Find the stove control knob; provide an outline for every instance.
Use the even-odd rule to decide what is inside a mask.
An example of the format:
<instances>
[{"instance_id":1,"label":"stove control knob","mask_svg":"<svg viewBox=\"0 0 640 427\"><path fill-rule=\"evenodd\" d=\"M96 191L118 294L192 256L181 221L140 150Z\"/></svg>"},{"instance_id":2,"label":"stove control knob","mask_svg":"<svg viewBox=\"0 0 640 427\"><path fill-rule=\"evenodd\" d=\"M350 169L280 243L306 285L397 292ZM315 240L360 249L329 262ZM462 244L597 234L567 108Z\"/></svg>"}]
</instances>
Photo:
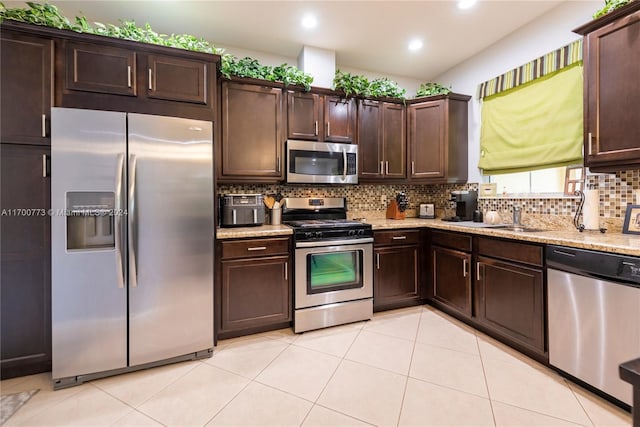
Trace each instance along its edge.
<instances>
[{"instance_id":1,"label":"stove control knob","mask_svg":"<svg viewBox=\"0 0 640 427\"><path fill-rule=\"evenodd\" d=\"M356 230L348 230L348 236L355 236L356 234Z\"/></svg>"},{"instance_id":2,"label":"stove control knob","mask_svg":"<svg viewBox=\"0 0 640 427\"><path fill-rule=\"evenodd\" d=\"M363 229L359 229L361 230L357 230L357 234L360 236L363 236L365 234L365 230Z\"/></svg>"},{"instance_id":3,"label":"stove control knob","mask_svg":"<svg viewBox=\"0 0 640 427\"><path fill-rule=\"evenodd\" d=\"M323 237L323 233L320 231L316 231L315 233L315 237L319 239Z\"/></svg>"},{"instance_id":4,"label":"stove control knob","mask_svg":"<svg viewBox=\"0 0 640 427\"><path fill-rule=\"evenodd\" d=\"M304 235L305 239L312 239L314 235L312 232L305 232Z\"/></svg>"}]
</instances>

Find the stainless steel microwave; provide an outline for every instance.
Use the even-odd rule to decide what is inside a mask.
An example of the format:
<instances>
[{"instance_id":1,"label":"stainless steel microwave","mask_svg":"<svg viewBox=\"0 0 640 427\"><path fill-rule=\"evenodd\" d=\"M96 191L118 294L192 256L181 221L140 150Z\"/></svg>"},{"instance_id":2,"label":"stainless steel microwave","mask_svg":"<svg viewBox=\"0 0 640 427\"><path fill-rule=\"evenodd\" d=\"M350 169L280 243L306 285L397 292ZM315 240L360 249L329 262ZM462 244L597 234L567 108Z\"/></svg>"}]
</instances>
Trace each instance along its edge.
<instances>
[{"instance_id":1,"label":"stainless steel microwave","mask_svg":"<svg viewBox=\"0 0 640 427\"><path fill-rule=\"evenodd\" d=\"M315 184L319 183L338 184L358 184L358 146L354 144L347 144L292 140L287 140L286 170L286 183L306 183Z\"/></svg>"}]
</instances>

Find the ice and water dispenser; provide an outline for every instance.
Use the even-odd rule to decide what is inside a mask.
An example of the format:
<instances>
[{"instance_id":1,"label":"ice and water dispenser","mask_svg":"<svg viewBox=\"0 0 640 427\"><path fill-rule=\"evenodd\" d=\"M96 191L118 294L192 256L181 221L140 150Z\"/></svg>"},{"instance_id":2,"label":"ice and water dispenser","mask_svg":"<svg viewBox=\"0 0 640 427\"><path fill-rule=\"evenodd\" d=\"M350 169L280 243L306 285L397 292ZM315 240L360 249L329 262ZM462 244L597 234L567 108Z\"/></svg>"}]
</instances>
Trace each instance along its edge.
<instances>
[{"instance_id":1,"label":"ice and water dispenser","mask_svg":"<svg viewBox=\"0 0 640 427\"><path fill-rule=\"evenodd\" d=\"M115 226L114 222L115 194L111 192L67 192L66 196L67 250L83 250L115 248Z\"/></svg>"}]
</instances>

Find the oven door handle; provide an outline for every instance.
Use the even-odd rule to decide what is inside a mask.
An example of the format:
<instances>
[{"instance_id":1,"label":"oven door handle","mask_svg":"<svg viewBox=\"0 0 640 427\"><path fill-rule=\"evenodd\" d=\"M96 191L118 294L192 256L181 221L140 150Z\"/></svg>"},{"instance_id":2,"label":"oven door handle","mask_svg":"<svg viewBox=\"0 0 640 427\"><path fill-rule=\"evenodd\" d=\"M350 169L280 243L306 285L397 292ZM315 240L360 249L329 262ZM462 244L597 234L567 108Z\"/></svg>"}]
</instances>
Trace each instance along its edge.
<instances>
[{"instance_id":1,"label":"oven door handle","mask_svg":"<svg viewBox=\"0 0 640 427\"><path fill-rule=\"evenodd\" d=\"M375 240L372 238L363 238L359 239L332 240L323 241L303 242L297 242L295 246L297 248L327 247L328 246L353 245L367 243L371 243Z\"/></svg>"}]
</instances>

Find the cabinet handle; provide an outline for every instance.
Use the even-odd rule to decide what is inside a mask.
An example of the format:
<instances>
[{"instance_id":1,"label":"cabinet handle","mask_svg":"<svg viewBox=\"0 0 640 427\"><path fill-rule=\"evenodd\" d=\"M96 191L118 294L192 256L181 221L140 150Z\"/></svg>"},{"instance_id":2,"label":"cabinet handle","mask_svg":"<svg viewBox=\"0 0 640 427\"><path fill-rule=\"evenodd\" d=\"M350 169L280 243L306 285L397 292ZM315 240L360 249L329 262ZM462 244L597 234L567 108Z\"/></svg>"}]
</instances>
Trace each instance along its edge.
<instances>
[{"instance_id":1,"label":"cabinet handle","mask_svg":"<svg viewBox=\"0 0 640 427\"><path fill-rule=\"evenodd\" d=\"M376 253L376 269L380 270L380 254L378 253Z\"/></svg>"},{"instance_id":2,"label":"cabinet handle","mask_svg":"<svg viewBox=\"0 0 640 427\"><path fill-rule=\"evenodd\" d=\"M414 175L415 175L415 161L412 161L411 164L411 174Z\"/></svg>"},{"instance_id":3,"label":"cabinet handle","mask_svg":"<svg viewBox=\"0 0 640 427\"><path fill-rule=\"evenodd\" d=\"M407 236L394 236L393 235L392 240L406 240Z\"/></svg>"},{"instance_id":4,"label":"cabinet handle","mask_svg":"<svg viewBox=\"0 0 640 427\"><path fill-rule=\"evenodd\" d=\"M41 125L42 137L45 138L46 138L46 115L44 114L42 114L41 119Z\"/></svg>"},{"instance_id":5,"label":"cabinet handle","mask_svg":"<svg viewBox=\"0 0 640 427\"><path fill-rule=\"evenodd\" d=\"M315 136L318 136L318 122L316 119L315 124Z\"/></svg>"},{"instance_id":6,"label":"cabinet handle","mask_svg":"<svg viewBox=\"0 0 640 427\"><path fill-rule=\"evenodd\" d=\"M43 154L42 157L42 177L47 177L47 154Z\"/></svg>"},{"instance_id":7,"label":"cabinet handle","mask_svg":"<svg viewBox=\"0 0 640 427\"><path fill-rule=\"evenodd\" d=\"M479 282L481 280L480 269L480 264L478 261L476 264L476 277Z\"/></svg>"},{"instance_id":8,"label":"cabinet handle","mask_svg":"<svg viewBox=\"0 0 640 427\"><path fill-rule=\"evenodd\" d=\"M132 72L131 66L128 66L127 69L127 77L128 87L131 88L132 86L132 81L131 70Z\"/></svg>"},{"instance_id":9,"label":"cabinet handle","mask_svg":"<svg viewBox=\"0 0 640 427\"><path fill-rule=\"evenodd\" d=\"M591 132L589 132L588 135L588 155L591 156L592 154L592 141L593 137Z\"/></svg>"},{"instance_id":10,"label":"cabinet handle","mask_svg":"<svg viewBox=\"0 0 640 427\"><path fill-rule=\"evenodd\" d=\"M330 122L327 122L327 135L325 136L330 137Z\"/></svg>"},{"instance_id":11,"label":"cabinet handle","mask_svg":"<svg viewBox=\"0 0 640 427\"><path fill-rule=\"evenodd\" d=\"M259 246L261 247L250 247L246 249L249 251L260 251L265 250L268 248L264 246Z\"/></svg>"},{"instance_id":12,"label":"cabinet handle","mask_svg":"<svg viewBox=\"0 0 640 427\"><path fill-rule=\"evenodd\" d=\"M385 163L385 174L388 175L389 173L389 163L387 160Z\"/></svg>"},{"instance_id":13,"label":"cabinet handle","mask_svg":"<svg viewBox=\"0 0 640 427\"><path fill-rule=\"evenodd\" d=\"M276 172L279 173L280 173L281 169L281 158L279 157L277 157L277 167Z\"/></svg>"},{"instance_id":14,"label":"cabinet handle","mask_svg":"<svg viewBox=\"0 0 640 427\"><path fill-rule=\"evenodd\" d=\"M468 263L467 259L464 259L463 262L463 277L467 277L468 273L467 268Z\"/></svg>"},{"instance_id":15,"label":"cabinet handle","mask_svg":"<svg viewBox=\"0 0 640 427\"><path fill-rule=\"evenodd\" d=\"M284 267L284 280L287 281L288 279L288 262L285 262Z\"/></svg>"},{"instance_id":16,"label":"cabinet handle","mask_svg":"<svg viewBox=\"0 0 640 427\"><path fill-rule=\"evenodd\" d=\"M383 175L384 175L384 161L380 161L380 174Z\"/></svg>"},{"instance_id":17,"label":"cabinet handle","mask_svg":"<svg viewBox=\"0 0 640 427\"><path fill-rule=\"evenodd\" d=\"M148 70L148 82L149 90L153 90L152 79L152 70L150 67Z\"/></svg>"}]
</instances>

